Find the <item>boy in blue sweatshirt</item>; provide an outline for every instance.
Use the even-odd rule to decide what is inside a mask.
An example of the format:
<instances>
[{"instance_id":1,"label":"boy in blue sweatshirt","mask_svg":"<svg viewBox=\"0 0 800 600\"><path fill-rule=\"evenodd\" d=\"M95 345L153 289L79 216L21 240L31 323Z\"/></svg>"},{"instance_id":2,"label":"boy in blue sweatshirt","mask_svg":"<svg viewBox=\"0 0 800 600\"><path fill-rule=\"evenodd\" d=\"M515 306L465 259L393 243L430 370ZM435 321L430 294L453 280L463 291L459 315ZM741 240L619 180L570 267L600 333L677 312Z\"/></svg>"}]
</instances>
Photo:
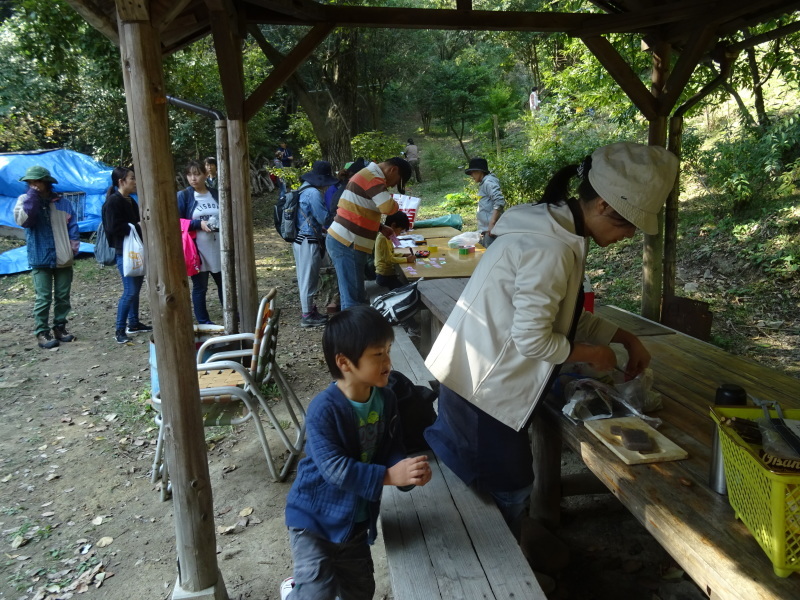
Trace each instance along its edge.
<instances>
[{"instance_id":1,"label":"boy in blue sweatshirt","mask_svg":"<svg viewBox=\"0 0 800 600\"><path fill-rule=\"evenodd\" d=\"M375 539L383 485L407 486L424 485L432 478L427 456L405 458L395 395L387 387L391 364L389 353L393 337L392 327L376 310L368 306L355 306L335 315L330 319L323 335L323 350L327 365L335 381L311 401L306 420L307 432L306 457L299 462L297 477L288 496L285 514L294 562L294 577L286 579L281 586L281 600L335 600L367 600L373 597L375 585L370 547Z\"/></svg>"}]
</instances>

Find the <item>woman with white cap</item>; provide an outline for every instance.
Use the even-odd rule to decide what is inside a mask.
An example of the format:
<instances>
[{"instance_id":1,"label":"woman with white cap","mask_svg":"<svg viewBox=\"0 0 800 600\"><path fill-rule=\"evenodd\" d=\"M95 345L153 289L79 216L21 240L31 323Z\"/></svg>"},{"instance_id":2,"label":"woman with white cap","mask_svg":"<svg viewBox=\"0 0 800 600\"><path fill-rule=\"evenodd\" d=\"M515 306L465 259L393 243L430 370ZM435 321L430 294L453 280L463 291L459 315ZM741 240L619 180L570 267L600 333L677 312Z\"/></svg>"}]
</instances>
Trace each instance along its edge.
<instances>
[{"instance_id":1,"label":"woman with white cap","mask_svg":"<svg viewBox=\"0 0 800 600\"><path fill-rule=\"evenodd\" d=\"M638 228L651 235L657 232L657 215L674 183L678 164L676 157L663 148L624 142L601 147L579 165L566 166L550 180L540 203L516 206L502 214L493 231L497 238L476 268L425 362L441 385L438 419L424 434L435 453L465 482L491 494L513 531L526 513L534 477L528 427L536 405L546 396L562 362L587 362L600 372L615 368L617 359L609 343L621 343L629 352L625 375L633 378L649 365L650 355L636 336L583 310L582 285L590 240L603 247L633 236ZM570 197L570 183L577 178L577 199Z\"/></svg>"}]
</instances>

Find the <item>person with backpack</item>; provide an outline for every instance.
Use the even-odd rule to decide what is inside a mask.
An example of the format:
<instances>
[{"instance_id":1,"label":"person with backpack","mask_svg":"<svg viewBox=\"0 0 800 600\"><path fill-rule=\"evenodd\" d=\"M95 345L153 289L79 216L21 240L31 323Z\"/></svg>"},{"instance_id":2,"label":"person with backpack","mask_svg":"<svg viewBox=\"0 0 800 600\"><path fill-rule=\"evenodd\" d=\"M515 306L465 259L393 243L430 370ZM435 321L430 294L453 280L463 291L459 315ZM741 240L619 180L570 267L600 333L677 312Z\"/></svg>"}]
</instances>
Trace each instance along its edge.
<instances>
[{"instance_id":1,"label":"person with backpack","mask_svg":"<svg viewBox=\"0 0 800 600\"><path fill-rule=\"evenodd\" d=\"M296 270L301 306L301 327L316 327L324 325L327 321L327 316L319 313L314 302L314 297L318 290L320 269L324 254L324 231L327 220L327 213L324 203L323 194L326 189L337 182L337 178L333 175L330 163L326 161L315 161L311 170L300 177L302 185L295 193L299 196L297 209L295 213L297 235L293 242L292 247L296 265Z\"/></svg>"},{"instance_id":2,"label":"person with backpack","mask_svg":"<svg viewBox=\"0 0 800 600\"><path fill-rule=\"evenodd\" d=\"M219 212L218 191L213 188L208 188L206 184L207 173L203 164L197 161L190 161L185 168L185 173L189 186L177 194L179 218L190 220L189 231L196 231L196 242L201 261L200 272L191 276L192 284L192 300L195 317L199 324L213 324L209 315L206 302L209 274L213 278L217 286L219 300L222 305L221 240L219 229Z\"/></svg>"},{"instance_id":3,"label":"person with backpack","mask_svg":"<svg viewBox=\"0 0 800 600\"><path fill-rule=\"evenodd\" d=\"M140 214L137 202L130 196L136 192L136 180L134 170L119 166L112 171L111 178L112 183L106 193L106 200L102 209L103 226L110 246L115 249L116 265L121 277L123 290L118 303L114 338L119 345L132 341L127 335L152 331L152 326L142 323L139 317L140 293L145 276L125 276L123 266L123 246L125 238L130 234L130 224L134 225L138 234L142 236L140 224Z\"/></svg>"}]
</instances>

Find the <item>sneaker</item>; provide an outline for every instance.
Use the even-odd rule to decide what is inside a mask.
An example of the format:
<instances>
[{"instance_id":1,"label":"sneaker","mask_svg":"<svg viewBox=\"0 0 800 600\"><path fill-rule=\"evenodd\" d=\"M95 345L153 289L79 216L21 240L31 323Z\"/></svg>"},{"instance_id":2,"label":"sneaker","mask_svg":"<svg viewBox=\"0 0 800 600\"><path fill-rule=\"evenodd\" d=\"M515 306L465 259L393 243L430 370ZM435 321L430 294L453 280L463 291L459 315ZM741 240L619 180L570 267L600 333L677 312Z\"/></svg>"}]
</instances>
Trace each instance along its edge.
<instances>
[{"instance_id":1,"label":"sneaker","mask_svg":"<svg viewBox=\"0 0 800 600\"><path fill-rule=\"evenodd\" d=\"M134 325L128 325L126 329L126 333L130 335L130 334L134 334L142 332L153 332L153 326L142 323L138 323Z\"/></svg>"},{"instance_id":2,"label":"sneaker","mask_svg":"<svg viewBox=\"0 0 800 600\"><path fill-rule=\"evenodd\" d=\"M127 337L125 329L120 329L115 331L115 339L118 344L123 344L133 341L128 337Z\"/></svg>"},{"instance_id":3,"label":"sneaker","mask_svg":"<svg viewBox=\"0 0 800 600\"><path fill-rule=\"evenodd\" d=\"M317 327L324 326L327 322L327 316L320 315L314 308L309 314L301 316L301 327L305 328L312 327Z\"/></svg>"},{"instance_id":4,"label":"sneaker","mask_svg":"<svg viewBox=\"0 0 800 600\"><path fill-rule=\"evenodd\" d=\"M59 346L59 341L53 338L49 331L47 331L37 335L38 346L43 349L51 349Z\"/></svg>"},{"instance_id":5,"label":"sneaker","mask_svg":"<svg viewBox=\"0 0 800 600\"><path fill-rule=\"evenodd\" d=\"M279 589L280 591L280 600L286 600L291 592L295 586L293 577L287 577L281 584Z\"/></svg>"},{"instance_id":6,"label":"sneaker","mask_svg":"<svg viewBox=\"0 0 800 600\"><path fill-rule=\"evenodd\" d=\"M68 333L66 329L66 325L54 325L53 330L54 338L60 342L67 343L71 342L75 340L75 336Z\"/></svg>"}]
</instances>

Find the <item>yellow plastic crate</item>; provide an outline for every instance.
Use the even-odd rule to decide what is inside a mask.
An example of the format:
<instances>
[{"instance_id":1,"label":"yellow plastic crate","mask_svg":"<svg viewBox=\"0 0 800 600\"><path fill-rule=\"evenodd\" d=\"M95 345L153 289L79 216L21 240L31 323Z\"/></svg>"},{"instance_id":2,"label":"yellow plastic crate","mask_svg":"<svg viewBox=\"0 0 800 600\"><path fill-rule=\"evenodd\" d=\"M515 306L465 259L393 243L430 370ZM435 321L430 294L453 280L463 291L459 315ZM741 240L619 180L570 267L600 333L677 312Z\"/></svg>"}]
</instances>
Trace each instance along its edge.
<instances>
[{"instance_id":1,"label":"yellow plastic crate","mask_svg":"<svg viewBox=\"0 0 800 600\"><path fill-rule=\"evenodd\" d=\"M781 577L788 577L792 572L800 571L800 474L777 473L767 468L759 458L757 452L758 448L744 442L736 431L720 422L721 417L734 417L755 420L764 415L761 408L731 408L715 407L710 414L718 426L729 499L738 519L744 523L772 562L775 573ZM784 417L788 419L800 419L800 410L784 410ZM773 410L772 417L778 417Z\"/></svg>"}]
</instances>

